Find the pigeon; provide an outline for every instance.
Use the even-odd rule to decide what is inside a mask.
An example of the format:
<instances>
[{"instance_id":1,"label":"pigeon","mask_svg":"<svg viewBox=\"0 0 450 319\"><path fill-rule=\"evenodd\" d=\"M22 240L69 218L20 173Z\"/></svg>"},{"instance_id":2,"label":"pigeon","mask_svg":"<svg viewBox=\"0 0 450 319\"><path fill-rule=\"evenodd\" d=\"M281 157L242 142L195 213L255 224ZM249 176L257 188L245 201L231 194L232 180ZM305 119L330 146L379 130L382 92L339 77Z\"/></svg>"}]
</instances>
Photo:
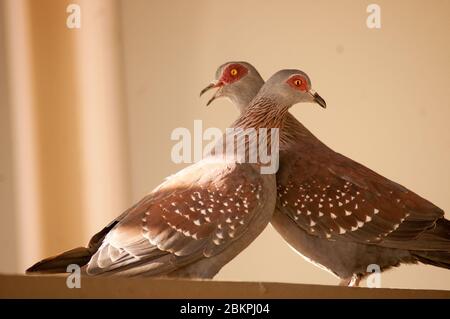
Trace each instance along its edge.
<instances>
[{"instance_id":1,"label":"pigeon","mask_svg":"<svg viewBox=\"0 0 450 319\"><path fill-rule=\"evenodd\" d=\"M422 263L450 269L450 221L446 220L442 210L413 192L329 148L316 137L288 112L280 135L280 165L277 175L277 186L278 196L276 208L271 223L291 247L308 261L340 278L340 285L358 286L360 280L369 274L373 266L383 271L404 263ZM203 90L202 94L213 88L219 88L208 104L219 97L227 97L242 113L263 86L264 81L256 69L248 62L227 62L218 68L215 80ZM271 101L277 108L280 104L297 103L301 95L325 108L327 103L311 88L311 80L304 72L297 70L285 70L278 75L283 79L277 94L272 94ZM237 70L236 76L232 77L231 70ZM229 77L235 78L230 82Z\"/></svg>"},{"instance_id":2,"label":"pigeon","mask_svg":"<svg viewBox=\"0 0 450 319\"><path fill-rule=\"evenodd\" d=\"M248 246L265 228L271 220L275 208L276 198L276 187L275 172L263 173L261 161L253 162L230 160L227 153L211 152L206 157L169 177L153 191L92 237L87 247L79 247L41 261L29 268L27 273L45 273L66 272L67 266L73 264L80 265L84 274L96 276L104 275L181 277L186 278L213 278L221 268ZM252 105L248 105L231 127L237 129L237 140L247 138L243 132L250 129L279 129L283 122L286 114L283 108L278 110L257 101ZM264 139L260 133L255 140L246 139L245 155L250 151L250 145L264 146L269 149L276 145L271 137ZM224 135L227 139L229 134Z\"/></svg>"}]
</instances>

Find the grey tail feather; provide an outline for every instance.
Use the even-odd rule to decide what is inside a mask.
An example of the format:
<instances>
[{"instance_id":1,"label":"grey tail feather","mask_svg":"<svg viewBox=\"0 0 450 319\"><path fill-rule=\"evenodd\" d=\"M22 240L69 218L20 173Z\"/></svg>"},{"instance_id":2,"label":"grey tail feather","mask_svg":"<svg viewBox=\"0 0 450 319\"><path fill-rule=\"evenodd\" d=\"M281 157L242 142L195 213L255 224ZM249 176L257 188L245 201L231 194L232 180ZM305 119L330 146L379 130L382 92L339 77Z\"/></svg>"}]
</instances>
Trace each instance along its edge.
<instances>
[{"instance_id":1,"label":"grey tail feather","mask_svg":"<svg viewBox=\"0 0 450 319\"><path fill-rule=\"evenodd\" d=\"M38 272L36 273L63 273L67 272L67 266L71 264L76 264L81 267L88 263L93 253L91 249L84 247L80 247L73 249L52 257L49 257L43 260L38 262L29 268L25 271L28 273Z\"/></svg>"},{"instance_id":2,"label":"grey tail feather","mask_svg":"<svg viewBox=\"0 0 450 319\"><path fill-rule=\"evenodd\" d=\"M414 251L410 253L415 257L416 257L419 262L443 268L450 269L450 252L446 251Z\"/></svg>"},{"instance_id":3,"label":"grey tail feather","mask_svg":"<svg viewBox=\"0 0 450 319\"><path fill-rule=\"evenodd\" d=\"M46 258L38 262L26 270L26 273L63 273L67 272L67 266L71 264L76 264L81 267L87 264L103 242L103 240L107 234L118 222L123 215L116 219L92 237L87 247L78 247L55 256Z\"/></svg>"},{"instance_id":4,"label":"grey tail feather","mask_svg":"<svg viewBox=\"0 0 450 319\"><path fill-rule=\"evenodd\" d=\"M429 229L424 232L415 240L410 241L406 242L412 251L439 251L450 252L450 221L443 218L439 218L436 222L433 228Z\"/></svg>"},{"instance_id":5,"label":"grey tail feather","mask_svg":"<svg viewBox=\"0 0 450 319\"><path fill-rule=\"evenodd\" d=\"M450 242L450 220L448 220L444 218L441 218L436 221L436 226L433 231L438 236Z\"/></svg>"},{"instance_id":6,"label":"grey tail feather","mask_svg":"<svg viewBox=\"0 0 450 319\"><path fill-rule=\"evenodd\" d=\"M432 240L435 242L440 242L441 249L435 250L429 250L411 251L411 254L417 258L417 260L425 264L429 264L435 266L450 269L450 221L444 218L440 218L436 223L436 227L425 234Z\"/></svg>"}]
</instances>

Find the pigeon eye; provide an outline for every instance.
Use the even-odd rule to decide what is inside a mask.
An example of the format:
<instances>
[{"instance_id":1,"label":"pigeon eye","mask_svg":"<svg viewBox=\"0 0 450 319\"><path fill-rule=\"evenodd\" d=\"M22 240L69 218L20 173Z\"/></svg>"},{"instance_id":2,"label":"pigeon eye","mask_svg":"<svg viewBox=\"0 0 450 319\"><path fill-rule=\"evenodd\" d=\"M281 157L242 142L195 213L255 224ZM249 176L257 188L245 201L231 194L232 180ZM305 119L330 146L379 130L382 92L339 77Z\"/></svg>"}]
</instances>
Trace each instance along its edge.
<instances>
[{"instance_id":1,"label":"pigeon eye","mask_svg":"<svg viewBox=\"0 0 450 319\"><path fill-rule=\"evenodd\" d=\"M237 69L232 69L230 72L230 73L232 76L236 76L238 73Z\"/></svg>"},{"instance_id":2,"label":"pigeon eye","mask_svg":"<svg viewBox=\"0 0 450 319\"><path fill-rule=\"evenodd\" d=\"M295 75L288 79L287 82L293 89L301 91L307 91L308 89L308 83L306 79L299 75Z\"/></svg>"}]
</instances>

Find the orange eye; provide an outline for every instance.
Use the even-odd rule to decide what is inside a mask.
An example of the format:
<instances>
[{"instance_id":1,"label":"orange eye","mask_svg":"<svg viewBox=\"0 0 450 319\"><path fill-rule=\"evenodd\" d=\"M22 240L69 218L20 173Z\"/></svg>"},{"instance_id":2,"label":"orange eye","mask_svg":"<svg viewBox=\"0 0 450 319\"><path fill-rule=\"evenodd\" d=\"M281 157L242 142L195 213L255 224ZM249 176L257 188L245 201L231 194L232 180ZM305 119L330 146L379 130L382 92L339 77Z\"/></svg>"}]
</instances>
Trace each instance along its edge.
<instances>
[{"instance_id":1,"label":"orange eye","mask_svg":"<svg viewBox=\"0 0 450 319\"><path fill-rule=\"evenodd\" d=\"M236 76L238 73L237 69L232 69L230 72L230 73L232 76Z\"/></svg>"},{"instance_id":2,"label":"orange eye","mask_svg":"<svg viewBox=\"0 0 450 319\"><path fill-rule=\"evenodd\" d=\"M299 88L302 84L302 81L298 79L294 81L294 85L298 86Z\"/></svg>"}]
</instances>

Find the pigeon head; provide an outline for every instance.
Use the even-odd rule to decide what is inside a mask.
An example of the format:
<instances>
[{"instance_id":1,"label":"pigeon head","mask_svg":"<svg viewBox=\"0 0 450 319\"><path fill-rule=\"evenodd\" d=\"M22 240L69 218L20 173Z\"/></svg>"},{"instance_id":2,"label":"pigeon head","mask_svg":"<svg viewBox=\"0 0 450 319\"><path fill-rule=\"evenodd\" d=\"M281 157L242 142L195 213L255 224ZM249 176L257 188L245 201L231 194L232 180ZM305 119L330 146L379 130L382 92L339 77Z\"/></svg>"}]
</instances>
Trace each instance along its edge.
<instances>
[{"instance_id":1,"label":"pigeon head","mask_svg":"<svg viewBox=\"0 0 450 319\"><path fill-rule=\"evenodd\" d=\"M271 99L279 105L289 107L297 103L310 102L319 104L321 107L326 108L326 103L322 97L316 92L312 88L310 79L305 72L298 70L293 69L289 70L283 70L279 71L266 81L258 93L258 97L268 98Z\"/></svg>"},{"instance_id":2,"label":"pigeon head","mask_svg":"<svg viewBox=\"0 0 450 319\"><path fill-rule=\"evenodd\" d=\"M225 97L231 100L232 103L237 106L241 112L250 102L255 96L264 83L264 81L256 69L250 64L246 62L227 62L219 67L216 72L215 80L202 90L200 94L201 95L213 88L218 88L213 96L207 103L208 106L211 102L220 97Z\"/></svg>"}]
</instances>

